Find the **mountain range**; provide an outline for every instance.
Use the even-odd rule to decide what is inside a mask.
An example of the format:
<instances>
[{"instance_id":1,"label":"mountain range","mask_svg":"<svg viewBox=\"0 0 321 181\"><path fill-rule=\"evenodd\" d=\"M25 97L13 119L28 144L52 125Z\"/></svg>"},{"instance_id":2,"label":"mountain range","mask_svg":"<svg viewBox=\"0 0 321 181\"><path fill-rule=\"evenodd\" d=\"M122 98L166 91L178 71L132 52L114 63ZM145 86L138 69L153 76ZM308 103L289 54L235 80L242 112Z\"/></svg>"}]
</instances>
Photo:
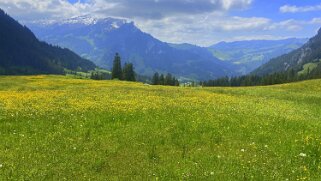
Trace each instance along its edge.
<instances>
[{"instance_id":1,"label":"mountain range","mask_svg":"<svg viewBox=\"0 0 321 181\"><path fill-rule=\"evenodd\" d=\"M278 40L251 40L247 41L225 42L221 42L217 44L213 45L207 48L214 54L212 55L222 60L230 62L237 66L238 70L234 70L240 74L245 74L249 73L257 68L262 65L266 63L271 59L290 52L300 47L309 40L307 39L288 38L290 39Z\"/></svg>"},{"instance_id":2,"label":"mountain range","mask_svg":"<svg viewBox=\"0 0 321 181\"><path fill-rule=\"evenodd\" d=\"M97 19L90 16L83 16L59 21L44 21L28 23L27 25L31 28L40 39L56 45L69 48L84 57L91 60L100 66L107 69L111 69L113 59L116 52L119 52L124 62L132 62L135 66L136 70L139 74L151 76L154 72L167 73L171 73L181 78L203 80L207 80L229 75L229 76L249 73L270 59L291 51L299 47L305 43L306 39L292 39L273 41L244 41L227 43L225 42L219 43L209 47L204 47L188 44L173 44L160 41L149 34L143 32L132 23L126 20L113 18Z\"/></svg>"},{"instance_id":3,"label":"mountain range","mask_svg":"<svg viewBox=\"0 0 321 181\"><path fill-rule=\"evenodd\" d=\"M305 71L312 71L312 69L317 68L321 63L321 29L320 29L317 34L317 35L313 37L306 43L301 47L289 53L272 59L267 63L263 65L254 71L253 70L253 74L260 75L272 74L273 73L285 71L292 69L297 73L301 73Z\"/></svg>"},{"instance_id":4,"label":"mountain range","mask_svg":"<svg viewBox=\"0 0 321 181\"><path fill-rule=\"evenodd\" d=\"M209 52L203 53L199 53L198 50L204 51L199 47L193 46L197 51L193 51L175 48L170 44L161 41L142 31L135 26L133 22L129 22L125 20L108 18L104 19L96 19L86 16L55 22L40 22L28 24L40 39L61 46L69 48L82 56L91 60L103 68L111 69L113 59L116 52L121 55L123 62L129 62L135 64L135 69L139 74L151 76L154 72L167 73L171 73L181 77L181 78L202 79L214 78L230 74L232 71L232 64L220 60L215 57Z\"/></svg>"},{"instance_id":5,"label":"mountain range","mask_svg":"<svg viewBox=\"0 0 321 181\"><path fill-rule=\"evenodd\" d=\"M0 9L0 74L63 74L65 69L86 71L96 68L95 64L79 56L68 49L65 49L50 45L44 42L39 41L33 33L26 27L20 24Z\"/></svg>"},{"instance_id":6,"label":"mountain range","mask_svg":"<svg viewBox=\"0 0 321 181\"><path fill-rule=\"evenodd\" d=\"M189 44L175 44L163 42L137 28L134 23L126 20L110 18L98 19L88 16L78 17L60 21L41 21L28 24L35 33L9 16L4 11L0 10L0 74L62 74L66 70L85 71L92 70L97 66L88 60L88 58L103 68L111 69L113 59L116 52L122 55L123 63L129 62L134 64L138 73L149 76L156 72L165 73L171 73L183 79L203 80L214 79L219 77L245 74L254 70L251 74L264 75L285 71L292 69L299 73L313 69L320 66L321 54L321 30L306 43L307 39L261 40L230 42L221 42L206 48ZM40 41L36 36L40 39L49 42L50 44Z\"/></svg>"}]
</instances>

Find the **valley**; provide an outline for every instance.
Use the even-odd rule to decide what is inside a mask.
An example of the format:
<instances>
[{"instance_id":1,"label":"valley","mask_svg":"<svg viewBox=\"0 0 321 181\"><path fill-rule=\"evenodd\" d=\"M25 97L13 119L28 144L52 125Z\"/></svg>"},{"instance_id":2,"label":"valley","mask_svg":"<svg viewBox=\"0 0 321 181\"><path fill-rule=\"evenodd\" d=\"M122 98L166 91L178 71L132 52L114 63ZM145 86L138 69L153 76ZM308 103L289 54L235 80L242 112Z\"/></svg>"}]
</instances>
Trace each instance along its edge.
<instances>
[{"instance_id":1,"label":"valley","mask_svg":"<svg viewBox=\"0 0 321 181\"><path fill-rule=\"evenodd\" d=\"M248 74L271 59L292 51L303 45L308 39L299 39L293 38L281 40L260 40L229 42L221 42L208 47L204 47L188 44L176 44L164 42L141 30L132 22L123 19L107 18L101 19L88 16L82 16L55 22L40 21L27 24L39 39L46 41L52 44L68 48L82 56L93 61L97 65L107 69L111 69L113 57L116 52L120 53L125 61L134 63L139 74L147 76L152 76L154 72L170 73L179 76L181 80L192 80L196 81L212 79L227 76L232 76Z\"/></svg>"},{"instance_id":2,"label":"valley","mask_svg":"<svg viewBox=\"0 0 321 181\"><path fill-rule=\"evenodd\" d=\"M283 180L288 181L321 180L321 18L317 16L321 6L307 1L293 2L278 1L272 2L248 0L143 0L139 1L125 0L50 0L42 1L20 0L10 1L0 1L0 180L157 180L246 180Z\"/></svg>"}]
</instances>

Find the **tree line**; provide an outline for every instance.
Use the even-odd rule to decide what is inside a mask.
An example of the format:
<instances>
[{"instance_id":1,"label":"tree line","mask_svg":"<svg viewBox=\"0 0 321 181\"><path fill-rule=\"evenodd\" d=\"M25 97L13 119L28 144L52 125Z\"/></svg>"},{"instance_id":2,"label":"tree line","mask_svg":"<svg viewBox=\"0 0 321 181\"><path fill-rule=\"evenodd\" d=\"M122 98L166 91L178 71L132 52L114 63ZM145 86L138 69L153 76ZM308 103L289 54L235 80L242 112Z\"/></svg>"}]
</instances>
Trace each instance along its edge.
<instances>
[{"instance_id":1,"label":"tree line","mask_svg":"<svg viewBox=\"0 0 321 181\"><path fill-rule=\"evenodd\" d=\"M169 72L165 77L164 74L160 74L157 72L156 72L153 77L152 80L152 84L155 85L162 85L175 86L179 86L179 83L178 78L177 80L175 76L172 76Z\"/></svg>"},{"instance_id":2,"label":"tree line","mask_svg":"<svg viewBox=\"0 0 321 181\"><path fill-rule=\"evenodd\" d=\"M299 74L297 70L291 69L287 71L279 72L263 76L253 75L252 74L243 76L228 78L230 77L224 77L217 79L200 82L200 85L205 86L211 87L214 86L232 87L243 86L256 86L271 85L287 83L305 80L321 78L321 63L319 63L317 67L312 70L308 70L306 73L300 74Z\"/></svg>"},{"instance_id":3,"label":"tree line","mask_svg":"<svg viewBox=\"0 0 321 181\"><path fill-rule=\"evenodd\" d=\"M97 71L92 71L90 74L90 78L94 80L107 80L111 79L111 75L105 72Z\"/></svg>"},{"instance_id":4,"label":"tree line","mask_svg":"<svg viewBox=\"0 0 321 181\"><path fill-rule=\"evenodd\" d=\"M118 53L116 53L113 64L112 73L111 77L112 79L116 79L128 81L136 81L136 74L134 70L134 67L132 63L125 63L124 67L122 69L121 58Z\"/></svg>"},{"instance_id":5,"label":"tree line","mask_svg":"<svg viewBox=\"0 0 321 181\"><path fill-rule=\"evenodd\" d=\"M235 77L224 77L212 80L205 81L201 81L198 85L210 87L215 86L221 86L225 87L232 86L230 87L245 86L258 86L280 84L293 82L311 79L321 78L321 63L319 63L316 68L311 70L309 69L303 73L298 73L300 69L290 69L286 71L260 76L253 74ZM131 63L125 63L123 67L122 66L120 54L116 53L113 64L111 75L105 72L101 72L97 71L95 72L91 72L90 78L95 80L114 79L129 81L136 81L151 82L152 85L158 85L177 86L181 85L176 77L169 73L165 75L157 72L154 74L152 78L144 76L140 76L135 73L134 69L134 65Z\"/></svg>"},{"instance_id":6,"label":"tree line","mask_svg":"<svg viewBox=\"0 0 321 181\"><path fill-rule=\"evenodd\" d=\"M180 85L179 81L176 77L169 73L166 75L156 72L153 77L144 76L136 74L134 70L134 65L131 63L125 63L123 67L122 68L121 58L120 56L117 52L114 58L113 65L111 72L111 75L108 75L108 73L100 71L92 71L91 74L90 78L96 80L116 79L120 80L131 81L138 81L151 83L153 85L161 85L174 86L178 86Z\"/></svg>"},{"instance_id":7,"label":"tree line","mask_svg":"<svg viewBox=\"0 0 321 181\"><path fill-rule=\"evenodd\" d=\"M103 72L92 72L91 75L91 79L98 80L111 79L115 79L129 81L136 81L136 74L134 70L134 65L131 63L125 63L123 67L122 66L120 54L116 53L113 63L112 71L110 77L107 73Z\"/></svg>"}]
</instances>

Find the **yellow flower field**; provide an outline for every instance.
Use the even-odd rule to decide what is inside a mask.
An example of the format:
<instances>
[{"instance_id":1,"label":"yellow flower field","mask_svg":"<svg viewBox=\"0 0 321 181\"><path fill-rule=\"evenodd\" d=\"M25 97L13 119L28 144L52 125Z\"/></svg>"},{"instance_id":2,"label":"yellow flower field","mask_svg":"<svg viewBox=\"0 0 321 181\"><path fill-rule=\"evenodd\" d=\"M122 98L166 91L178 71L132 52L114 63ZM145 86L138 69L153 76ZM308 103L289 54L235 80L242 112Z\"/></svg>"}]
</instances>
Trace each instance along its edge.
<instances>
[{"instance_id":1,"label":"yellow flower field","mask_svg":"<svg viewBox=\"0 0 321 181\"><path fill-rule=\"evenodd\" d=\"M112 81L99 81L75 79L62 76L25 76L9 77L2 76L0 82L0 180L317 180L321 179L321 79L297 83L265 87L231 88L194 88L151 86L135 83Z\"/></svg>"}]
</instances>

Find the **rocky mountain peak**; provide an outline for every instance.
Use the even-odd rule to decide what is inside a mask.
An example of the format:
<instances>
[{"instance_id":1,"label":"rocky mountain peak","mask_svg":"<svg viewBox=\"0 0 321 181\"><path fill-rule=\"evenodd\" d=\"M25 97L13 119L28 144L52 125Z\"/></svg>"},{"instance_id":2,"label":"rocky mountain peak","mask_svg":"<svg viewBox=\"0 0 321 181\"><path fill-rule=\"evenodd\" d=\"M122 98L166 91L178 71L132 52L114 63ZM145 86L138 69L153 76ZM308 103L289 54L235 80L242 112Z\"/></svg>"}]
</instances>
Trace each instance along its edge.
<instances>
[{"instance_id":1,"label":"rocky mountain peak","mask_svg":"<svg viewBox=\"0 0 321 181\"><path fill-rule=\"evenodd\" d=\"M321 27L318 31L318 36L321 36Z\"/></svg>"}]
</instances>

